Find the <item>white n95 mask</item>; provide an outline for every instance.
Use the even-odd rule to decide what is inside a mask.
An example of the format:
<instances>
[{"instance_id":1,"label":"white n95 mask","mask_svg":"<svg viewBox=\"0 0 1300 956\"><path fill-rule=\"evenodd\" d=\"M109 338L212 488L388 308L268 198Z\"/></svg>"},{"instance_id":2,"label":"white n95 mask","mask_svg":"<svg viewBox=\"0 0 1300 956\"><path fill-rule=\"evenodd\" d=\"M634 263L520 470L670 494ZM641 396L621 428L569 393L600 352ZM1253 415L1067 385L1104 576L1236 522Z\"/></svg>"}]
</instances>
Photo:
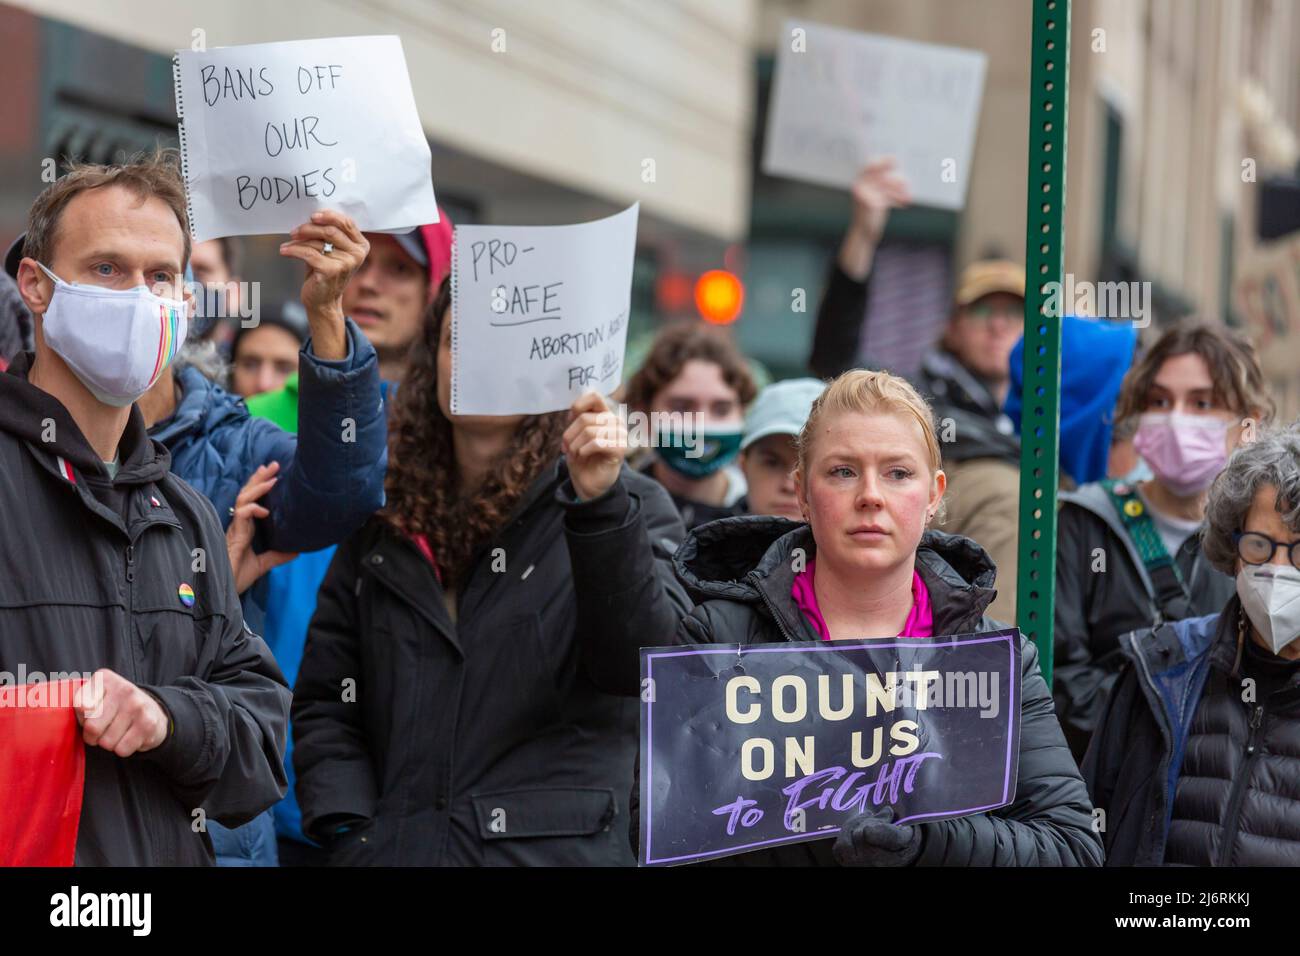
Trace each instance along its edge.
<instances>
[{"instance_id":1,"label":"white n95 mask","mask_svg":"<svg viewBox=\"0 0 1300 956\"><path fill-rule=\"evenodd\" d=\"M1236 580L1236 589L1248 617L1276 654L1300 635L1300 572L1290 566L1269 564L1256 566L1248 565L1243 567Z\"/></svg>"},{"instance_id":2,"label":"white n95 mask","mask_svg":"<svg viewBox=\"0 0 1300 956\"><path fill-rule=\"evenodd\" d=\"M76 376L101 403L121 408L133 404L151 387L174 358L188 331L186 302L156 296L144 285L124 290L114 290L91 285L66 283L43 264L37 263L55 283L55 290L44 316L42 330L46 344L64 360Z\"/></svg>"}]
</instances>

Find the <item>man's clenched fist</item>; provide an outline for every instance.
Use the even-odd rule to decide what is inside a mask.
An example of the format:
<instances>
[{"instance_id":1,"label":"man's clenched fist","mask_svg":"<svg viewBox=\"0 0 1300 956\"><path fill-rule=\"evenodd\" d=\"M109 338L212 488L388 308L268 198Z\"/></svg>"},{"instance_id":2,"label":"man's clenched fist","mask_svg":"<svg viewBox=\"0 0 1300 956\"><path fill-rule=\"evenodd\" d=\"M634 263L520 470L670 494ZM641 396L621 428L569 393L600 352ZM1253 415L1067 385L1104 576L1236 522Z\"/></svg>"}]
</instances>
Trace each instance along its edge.
<instances>
[{"instance_id":1,"label":"man's clenched fist","mask_svg":"<svg viewBox=\"0 0 1300 956\"><path fill-rule=\"evenodd\" d=\"M122 757L155 749L165 740L169 730L169 716L156 698L111 670L101 669L80 687L74 700L74 709L79 723L83 728L83 739L87 745L100 747Z\"/></svg>"}]
</instances>

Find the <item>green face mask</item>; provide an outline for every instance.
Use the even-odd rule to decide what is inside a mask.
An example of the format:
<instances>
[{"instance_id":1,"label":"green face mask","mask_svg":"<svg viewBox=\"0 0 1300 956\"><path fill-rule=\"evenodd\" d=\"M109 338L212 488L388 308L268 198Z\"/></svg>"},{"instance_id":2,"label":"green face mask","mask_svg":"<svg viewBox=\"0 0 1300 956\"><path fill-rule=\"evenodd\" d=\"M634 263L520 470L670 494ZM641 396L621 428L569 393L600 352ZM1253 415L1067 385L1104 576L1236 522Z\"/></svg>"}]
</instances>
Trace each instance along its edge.
<instances>
[{"instance_id":1,"label":"green face mask","mask_svg":"<svg viewBox=\"0 0 1300 956\"><path fill-rule=\"evenodd\" d=\"M682 476L692 479L706 478L732 462L738 455L743 434L740 430L706 431L696 434L690 446L686 445L680 432L667 429L659 432L657 454L666 465Z\"/></svg>"}]
</instances>

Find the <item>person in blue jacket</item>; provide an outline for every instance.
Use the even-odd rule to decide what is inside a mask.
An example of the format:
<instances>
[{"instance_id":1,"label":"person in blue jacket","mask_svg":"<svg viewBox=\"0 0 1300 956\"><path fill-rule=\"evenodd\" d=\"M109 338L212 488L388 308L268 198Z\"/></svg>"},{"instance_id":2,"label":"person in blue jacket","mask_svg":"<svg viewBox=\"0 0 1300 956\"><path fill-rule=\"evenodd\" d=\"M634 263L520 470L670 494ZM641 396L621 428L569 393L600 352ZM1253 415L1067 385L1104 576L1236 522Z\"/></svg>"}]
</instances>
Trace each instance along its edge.
<instances>
[{"instance_id":1,"label":"person in blue jacket","mask_svg":"<svg viewBox=\"0 0 1300 956\"><path fill-rule=\"evenodd\" d=\"M203 374L200 357L164 374L139 403L151 436L169 449L174 472L210 499L227 527L240 491L261 465L279 464L273 486L260 503L268 512L254 538L254 551L311 552L340 542L384 504L387 432L377 356L373 347L342 308L343 289L368 255L370 245L351 218L337 211L315 212L311 222L296 228L280 254L303 261L308 267L301 294L311 332L301 351L299 369L299 421L297 434L250 415L242 400ZM276 842L271 810L233 832L208 822L220 865L277 865ZM243 611L251 629L262 632L270 582L263 577L245 595Z\"/></svg>"}]
</instances>

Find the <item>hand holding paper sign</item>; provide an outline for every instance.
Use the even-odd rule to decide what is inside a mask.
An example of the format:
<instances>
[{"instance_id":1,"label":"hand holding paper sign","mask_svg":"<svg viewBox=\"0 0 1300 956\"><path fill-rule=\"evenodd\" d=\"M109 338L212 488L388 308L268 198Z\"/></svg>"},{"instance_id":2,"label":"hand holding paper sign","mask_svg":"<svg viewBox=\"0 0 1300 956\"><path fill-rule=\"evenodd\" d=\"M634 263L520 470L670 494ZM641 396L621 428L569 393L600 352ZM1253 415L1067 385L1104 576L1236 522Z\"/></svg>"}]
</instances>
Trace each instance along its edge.
<instances>
[{"instance_id":1,"label":"hand holding paper sign","mask_svg":"<svg viewBox=\"0 0 1300 956\"><path fill-rule=\"evenodd\" d=\"M168 714L154 697L114 671L102 668L93 674L91 680L80 686L74 699L74 712L83 729L83 738L86 744L108 750L123 758L155 749L167 738L169 724Z\"/></svg>"},{"instance_id":2,"label":"hand holding paper sign","mask_svg":"<svg viewBox=\"0 0 1300 956\"><path fill-rule=\"evenodd\" d=\"M898 172L898 165L894 157L884 157L865 166L855 180L851 190L853 205L852 228L874 242L878 242L882 236L887 222L890 208L904 208L912 201L907 179Z\"/></svg>"},{"instance_id":3,"label":"hand holding paper sign","mask_svg":"<svg viewBox=\"0 0 1300 956\"><path fill-rule=\"evenodd\" d=\"M911 203L911 195L907 180L896 172L897 164L893 157L885 157L866 166L855 179L851 191L853 207L851 223L840 248L838 261L844 272L856 281L863 281L869 273L876 249L883 235L891 209L905 207Z\"/></svg>"},{"instance_id":4,"label":"hand holding paper sign","mask_svg":"<svg viewBox=\"0 0 1300 956\"><path fill-rule=\"evenodd\" d=\"M567 459L570 478L580 499L590 500L600 496L611 487L618 477L623 461L629 450L627 424L609 411L602 396L593 390L579 397L571 407L571 423L562 436L562 448Z\"/></svg>"},{"instance_id":5,"label":"hand holding paper sign","mask_svg":"<svg viewBox=\"0 0 1300 956\"><path fill-rule=\"evenodd\" d=\"M324 360L341 360L347 357L347 340L342 303L343 292L352 276L364 262L369 252L369 244L351 217L335 210L323 210L312 214L311 222L297 226L291 233L291 240L279 246L281 255L302 260L310 267L302 288L301 299L307 311L312 337L312 354Z\"/></svg>"}]
</instances>

